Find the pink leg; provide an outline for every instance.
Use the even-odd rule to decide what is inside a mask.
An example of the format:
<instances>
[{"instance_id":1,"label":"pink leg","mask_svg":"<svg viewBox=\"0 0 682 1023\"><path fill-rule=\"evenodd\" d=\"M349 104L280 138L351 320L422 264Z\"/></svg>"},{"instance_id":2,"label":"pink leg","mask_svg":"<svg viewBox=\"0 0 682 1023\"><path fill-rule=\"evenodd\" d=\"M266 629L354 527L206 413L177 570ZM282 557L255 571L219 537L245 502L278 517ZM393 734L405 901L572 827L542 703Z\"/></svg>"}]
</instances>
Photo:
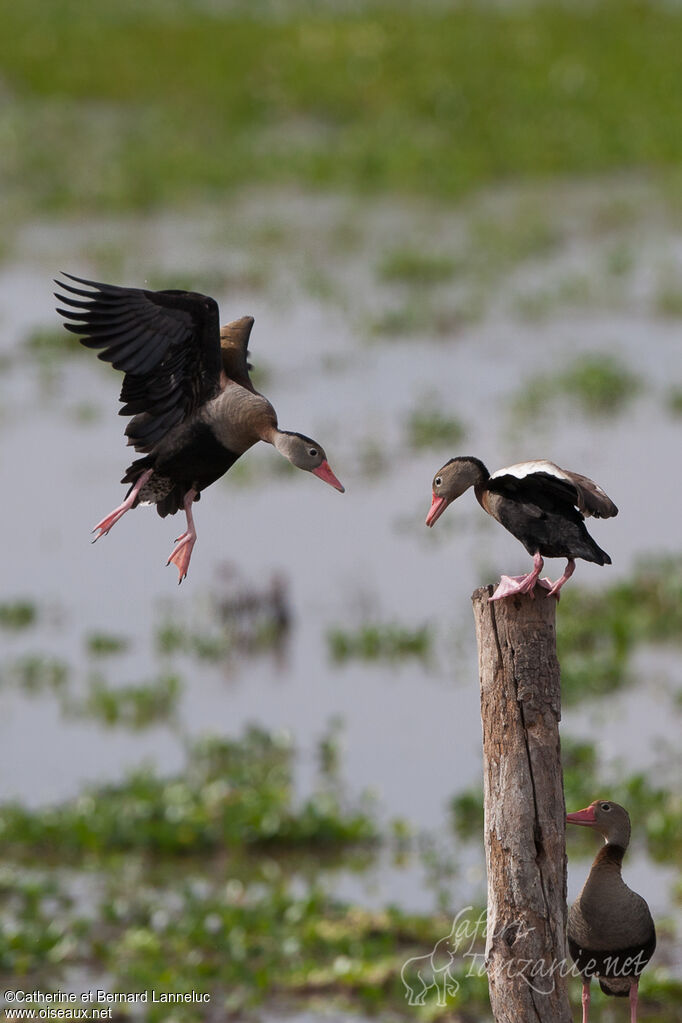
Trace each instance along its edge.
<instances>
[{"instance_id":1,"label":"pink leg","mask_svg":"<svg viewBox=\"0 0 682 1023\"><path fill-rule=\"evenodd\" d=\"M636 981L631 985L629 994L630 1010L630 1023L637 1023L638 990L638 981Z\"/></svg>"},{"instance_id":2,"label":"pink leg","mask_svg":"<svg viewBox=\"0 0 682 1023\"><path fill-rule=\"evenodd\" d=\"M560 591L563 585L565 584L575 571L575 563L574 559L569 559L564 573L560 579L553 585L549 591L548 596L556 596L558 600L560 597Z\"/></svg>"},{"instance_id":3,"label":"pink leg","mask_svg":"<svg viewBox=\"0 0 682 1023\"><path fill-rule=\"evenodd\" d=\"M184 507L187 523L187 529L181 536L176 539L176 545L168 559L167 564L174 563L179 570L179 585L187 575L192 551L197 538L192 512L192 504L197 494L196 490L190 489L184 497Z\"/></svg>"},{"instance_id":4,"label":"pink leg","mask_svg":"<svg viewBox=\"0 0 682 1023\"><path fill-rule=\"evenodd\" d=\"M532 598L535 586L539 585L546 589L551 585L548 580L538 580L544 564L541 555L537 552L534 556L534 569L526 575L513 577L503 574L497 588L489 601L499 600L511 595L528 593Z\"/></svg>"},{"instance_id":5,"label":"pink leg","mask_svg":"<svg viewBox=\"0 0 682 1023\"><path fill-rule=\"evenodd\" d=\"M582 1023L588 1023L590 1002L590 983L588 980L586 984L584 981L582 988Z\"/></svg>"},{"instance_id":6,"label":"pink leg","mask_svg":"<svg viewBox=\"0 0 682 1023\"><path fill-rule=\"evenodd\" d=\"M94 543L100 538L108 533L113 526L133 505L138 495L153 473L153 469L149 469L141 475L122 504L115 509L95 526L92 532L99 531L92 541Z\"/></svg>"}]
</instances>

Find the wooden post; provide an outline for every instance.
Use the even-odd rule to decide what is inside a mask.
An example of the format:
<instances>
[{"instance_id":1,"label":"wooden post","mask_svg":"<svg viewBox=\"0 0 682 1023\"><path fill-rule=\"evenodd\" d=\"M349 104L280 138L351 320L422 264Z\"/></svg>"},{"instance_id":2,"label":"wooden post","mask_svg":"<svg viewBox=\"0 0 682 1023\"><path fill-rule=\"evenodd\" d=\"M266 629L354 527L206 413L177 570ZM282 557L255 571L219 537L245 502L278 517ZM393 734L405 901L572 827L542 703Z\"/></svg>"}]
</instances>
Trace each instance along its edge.
<instances>
[{"instance_id":1,"label":"wooden post","mask_svg":"<svg viewBox=\"0 0 682 1023\"><path fill-rule=\"evenodd\" d=\"M486 957L492 1012L497 1023L572 1023L565 978L568 964L565 939L566 901L565 809L558 726L560 718L560 674L556 651L556 601L538 590L535 600L524 594L489 603L494 587L483 587L472 594L479 654L484 770L485 839L488 892Z\"/></svg>"}]
</instances>

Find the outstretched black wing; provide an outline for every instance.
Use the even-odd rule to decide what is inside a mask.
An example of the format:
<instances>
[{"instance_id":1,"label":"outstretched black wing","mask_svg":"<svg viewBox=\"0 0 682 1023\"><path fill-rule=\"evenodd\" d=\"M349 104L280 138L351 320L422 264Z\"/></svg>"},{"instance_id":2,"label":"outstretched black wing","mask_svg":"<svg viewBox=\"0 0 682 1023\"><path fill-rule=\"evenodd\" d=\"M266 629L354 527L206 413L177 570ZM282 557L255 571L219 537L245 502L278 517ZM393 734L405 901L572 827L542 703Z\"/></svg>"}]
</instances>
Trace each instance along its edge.
<instances>
[{"instance_id":1,"label":"outstretched black wing","mask_svg":"<svg viewBox=\"0 0 682 1023\"><path fill-rule=\"evenodd\" d=\"M123 404L119 414L135 416L125 432L138 451L148 451L174 426L189 417L196 409L219 393L221 362L218 305L212 298L195 293L180 291L153 291L102 284L63 274L82 288L57 280L61 291L54 294L65 307L57 310L67 321L66 329L81 335L81 341L87 348L100 349L98 357L125 373L120 398Z\"/></svg>"}]
</instances>

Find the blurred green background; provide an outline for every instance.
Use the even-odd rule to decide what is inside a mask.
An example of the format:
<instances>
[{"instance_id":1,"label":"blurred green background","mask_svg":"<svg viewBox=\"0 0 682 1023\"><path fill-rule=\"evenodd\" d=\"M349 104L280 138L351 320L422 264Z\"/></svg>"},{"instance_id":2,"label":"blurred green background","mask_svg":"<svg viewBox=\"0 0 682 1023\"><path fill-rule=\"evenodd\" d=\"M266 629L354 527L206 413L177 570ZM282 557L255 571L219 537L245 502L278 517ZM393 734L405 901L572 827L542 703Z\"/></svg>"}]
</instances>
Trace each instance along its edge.
<instances>
[{"instance_id":1,"label":"blurred green background","mask_svg":"<svg viewBox=\"0 0 682 1023\"><path fill-rule=\"evenodd\" d=\"M423 528L433 473L453 453L478 453L492 468L530 457L549 457L598 479L622 508L617 521L593 529L615 561L604 574L581 565L558 608L567 807L574 810L605 794L626 804L634 821L628 880L651 901L660 947L640 986L642 1020L682 1020L681 882L677 870L682 852L679 484L682 288L682 6L661 2L495 3L170 0L0 3L0 422L6 519L0 612L4 653L0 676L0 975L4 989L209 992L210 1003L114 1005L114 1018L172 1021L445 1018L462 1022L490 1020L484 976L471 975L465 947L453 973L461 984L441 1009L431 988L424 1007L409 1007L400 968L410 956L428 953L464 906L474 920L485 900L475 649L468 597L474 586L525 566L523 552L464 500L429 535ZM86 530L114 501L125 454L114 415L118 381L65 334L53 312L51 279L60 269L112 283L192 288L218 297L224 321L253 311L256 381L280 409L283 425L318 435L348 492L340 501L285 473L268 453L253 452L202 500L192 575L177 595L162 570L169 524L140 511L91 551ZM570 891L575 895L595 851L588 835L569 835ZM626 1007L594 992L592 1020L624 1020Z\"/></svg>"}]
</instances>

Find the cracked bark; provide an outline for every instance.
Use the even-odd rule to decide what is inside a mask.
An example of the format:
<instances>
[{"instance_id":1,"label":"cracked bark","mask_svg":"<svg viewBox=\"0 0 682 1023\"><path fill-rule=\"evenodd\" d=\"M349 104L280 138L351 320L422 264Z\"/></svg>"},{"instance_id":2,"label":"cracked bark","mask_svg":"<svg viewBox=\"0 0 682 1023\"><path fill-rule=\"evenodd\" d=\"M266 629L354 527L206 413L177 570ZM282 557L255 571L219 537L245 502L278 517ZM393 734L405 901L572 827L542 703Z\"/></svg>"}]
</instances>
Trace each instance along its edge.
<instances>
[{"instance_id":1,"label":"cracked bark","mask_svg":"<svg viewBox=\"0 0 682 1023\"><path fill-rule=\"evenodd\" d=\"M492 1012L497 1023L570 1023L571 1015L564 975L568 964L565 936L566 914L565 810L559 739L560 701L560 674L556 651L556 600L545 598L541 590L535 600L525 595L488 603L493 587L482 587L472 594L479 655L484 771L485 840L488 893L486 959Z\"/></svg>"}]
</instances>

